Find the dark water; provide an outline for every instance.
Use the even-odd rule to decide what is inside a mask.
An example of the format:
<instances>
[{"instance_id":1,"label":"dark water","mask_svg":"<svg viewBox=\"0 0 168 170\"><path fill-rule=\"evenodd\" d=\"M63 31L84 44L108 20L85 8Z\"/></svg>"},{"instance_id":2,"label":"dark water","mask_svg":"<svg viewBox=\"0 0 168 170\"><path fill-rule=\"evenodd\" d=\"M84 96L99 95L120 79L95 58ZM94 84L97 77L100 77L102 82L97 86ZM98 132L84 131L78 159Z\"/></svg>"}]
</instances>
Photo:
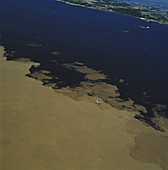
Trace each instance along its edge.
<instances>
[{"instance_id":1,"label":"dark water","mask_svg":"<svg viewBox=\"0 0 168 170\"><path fill-rule=\"evenodd\" d=\"M168 26L155 23L147 23L142 20L124 15L74 6L52 0L0 0L0 33L1 37L0 41L5 47L8 52L12 50L16 51L15 55L7 58L10 60L21 57L25 57L37 62L41 62L41 69L45 69L49 70L54 74L59 73L62 78L64 85L69 84L74 85L79 83L83 78L81 74L64 69L58 64L68 62L82 62L91 67L102 71L108 75L110 83L118 85L123 96L131 97L138 103L145 105L146 103L159 104L168 104ZM146 30L139 28L139 25L150 26L151 30ZM128 85L117 83L120 78L124 79ZM59 55L55 56L50 53L53 51L60 51ZM143 92L146 92L149 97L144 100ZM54 60L58 61L56 63L52 62ZM112 79L116 76L117 80ZM128 30L128 32L123 31Z\"/></svg>"}]
</instances>

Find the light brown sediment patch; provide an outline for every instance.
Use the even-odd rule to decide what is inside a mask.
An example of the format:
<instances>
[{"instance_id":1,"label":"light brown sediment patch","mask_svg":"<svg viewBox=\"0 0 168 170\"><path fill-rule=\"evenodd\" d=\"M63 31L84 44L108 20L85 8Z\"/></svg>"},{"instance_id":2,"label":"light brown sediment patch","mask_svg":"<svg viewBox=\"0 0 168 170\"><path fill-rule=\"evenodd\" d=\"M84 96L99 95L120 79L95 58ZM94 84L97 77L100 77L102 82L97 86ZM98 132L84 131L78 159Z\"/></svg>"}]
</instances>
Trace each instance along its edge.
<instances>
[{"instance_id":1,"label":"light brown sediment patch","mask_svg":"<svg viewBox=\"0 0 168 170\"><path fill-rule=\"evenodd\" d=\"M155 118L153 118L153 122L160 126L160 127L164 127L164 128L168 133L168 119L163 118L163 117L158 116Z\"/></svg>"},{"instance_id":2,"label":"light brown sediment patch","mask_svg":"<svg viewBox=\"0 0 168 170\"><path fill-rule=\"evenodd\" d=\"M20 58L13 60L16 61L17 63L17 61L22 63L26 63L31 62L29 58Z\"/></svg>"},{"instance_id":3,"label":"light brown sediment patch","mask_svg":"<svg viewBox=\"0 0 168 170\"><path fill-rule=\"evenodd\" d=\"M57 55L61 53L57 51L53 51L54 52L50 52L52 53L50 54Z\"/></svg>"},{"instance_id":4,"label":"light brown sediment patch","mask_svg":"<svg viewBox=\"0 0 168 170\"><path fill-rule=\"evenodd\" d=\"M82 66L85 64L80 62L75 62L75 64Z\"/></svg>"},{"instance_id":5,"label":"light brown sediment patch","mask_svg":"<svg viewBox=\"0 0 168 170\"><path fill-rule=\"evenodd\" d=\"M40 71L36 72L38 71L31 73L31 77L36 78L36 79L41 81L45 79L48 80L52 79L53 78L47 75L49 73L44 70L42 70ZM28 73L27 75L29 75Z\"/></svg>"},{"instance_id":6,"label":"light brown sediment patch","mask_svg":"<svg viewBox=\"0 0 168 170\"><path fill-rule=\"evenodd\" d=\"M123 110L119 110L106 103L99 105L95 104L97 97L95 96L90 97L88 96L82 95L81 100L76 101L64 94L55 92L50 88L41 85L41 81L36 81L25 76L33 63L21 63L13 61L6 61L5 58L0 57L1 65L1 92L0 112L1 122L0 132L1 150L0 158L1 162L1 168L6 170L28 170L32 169L39 170L53 170L57 169L62 170L88 170L92 169L97 170L129 170L133 169L140 170L161 170L160 163L151 163L138 161L130 156L130 147L134 147L136 134L129 129L136 129L147 134L153 133L154 134L158 132L149 127L143 126L142 123L133 118L134 112ZM69 92L69 96L73 92L72 89L64 88ZM2 52L3 48L1 47L0 51Z\"/></svg>"},{"instance_id":7,"label":"light brown sediment patch","mask_svg":"<svg viewBox=\"0 0 168 170\"><path fill-rule=\"evenodd\" d=\"M36 44L38 43L30 42L32 43L28 43L25 45L32 47L40 47L44 45L42 44Z\"/></svg>"},{"instance_id":8,"label":"light brown sediment patch","mask_svg":"<svg viewBox=\"0 0 168 170\"><path fill-rule=\"evenodd\" d=\"M120 94L117 87L113 85L108 84L103 82L94 83L86 81L80 83L81 85L80 87L72 88L67 87L65 88L57 89L54 91L60 92L73 98L74 99L79 100L79 98L84 96L87 95L91 96L95 96L99 98L105 102L116 108L124 110L130 110L141 111L145 113L147 112L145 107L141 106L143 105L134 104L134 101L130 99L126 101L125 101L120 98Z\"/></svg>"},{"instance_id":9,"label":"light brown sediment patch","mask_svg":"<svg viewBox=\"0 0 168 170\"><path fill-rule=\"evenodd\" d=\"M168 107L168 106L167 106L163 104L155 104L152 109L154 116L152 119L152 122L157 125L157 126L161 128L161 130L163 130L167 132L168 132L168 119L166 118Z\"/></svg>"},{"instance_id":10,"label":"light brown sediment patch","mask_svg":"<svg viewBox=\"0 0 168 170\"><path fill-rule=\"evenodd\" d=\"M86 81L87 79L89 81L81 82L80 92L79 92L79 88L74 89L72 90L77 92L75 93L80 93L81 94L75 96L81 96L82 93L86 95L87 94L96 96L100 98L104 101L108 103L112 106L119 109L123 109L140 111L146 113L146 108L141 105L134 104L134 101L130 99L126 100L128 101L124 101L120 98L120 94L117 87L113 85L105 83L106 82L100 82L94 83L96 82L90 82L89 80L103 80L107 79L106 75L105 75L99 71L89 68L83 64L74 63L76 64L64 64L65 67L70 69L74 69L79 72L86 74ZM124 80L120 78L120 82L124 82ZM82 91L84 92L81 92Z\"/></svg>"},{"instance_id":11,"label":"light brown sediment patch","mask_svg":"<svg viewBox=\"0 0 168 170\"><path fill-rule=\"evenodd\" d=\"M47 70L41 70L40 72L44 74L49 74L51 72Z\"/></svg>"},{"instance_id":12,"label":"light brown sediment patch","mask_svg":"<svg viewBox=\"0 0 168 170\"><path fill-rule=\"evenodd\" d=\"M119 82L122 83L124 82L124 79L120 79Z\"/></svg>"},{"instance_id":13,"label":"light brown sediment patch","mask_svg":"<svg viewBox=\"0 0 168 170\"><path fill-rule=\"evenodd\" d=\"M82 63L79 64L77 61L75 64L64 64L65 67L71 69L73 69L79 72L86 74L86 79L93 80L102 80L106 79L106 76L102 73L100 72L102 71L99 71L89 68L86 66L82 65Z\"/></svg>"},{"instance_id":14,"label":"light brown sediment patch","mask_svg":"<svg viewBox=\"0 0 168 170\"><path fill-rule=\"evenodd\" d=\"M11 57L17 52L15 51L10 51L10 52L3 54L6 56Z\"/></svg>"}]
</instances>

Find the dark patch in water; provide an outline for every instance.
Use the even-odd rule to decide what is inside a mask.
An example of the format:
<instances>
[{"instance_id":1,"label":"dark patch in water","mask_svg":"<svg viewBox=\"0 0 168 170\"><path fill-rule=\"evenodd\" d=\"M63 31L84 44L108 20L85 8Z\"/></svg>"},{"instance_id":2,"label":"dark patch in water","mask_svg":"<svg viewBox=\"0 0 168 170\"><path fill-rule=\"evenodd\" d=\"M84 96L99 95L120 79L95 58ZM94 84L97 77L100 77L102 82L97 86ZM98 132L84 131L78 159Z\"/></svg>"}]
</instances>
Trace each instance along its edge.
<instances>
[{"instance_id":1,"label":"dark patch in water","mask_svg":"<svg viewBox=\"0 0 168 170\"><path fill-rule=\"evenodd\" d=\"M76 87L80 85L80 82L85 80L84 77L86 77L82 73L67 69L61 65L55 63L51 63L48 65L41 63L41 65L37 67L33 66L29 69L30 73L26 75L29 77L33 77L33 73L38 72L40 72L42 70L48 70L51 72L47 74L47 75L53 79L46 80L50 83L56 83L57 87L60 88L68 86L71 87ZM48 83L45 83L45 79L43 79L44 85Z\"/></svg>"}]
</instances>

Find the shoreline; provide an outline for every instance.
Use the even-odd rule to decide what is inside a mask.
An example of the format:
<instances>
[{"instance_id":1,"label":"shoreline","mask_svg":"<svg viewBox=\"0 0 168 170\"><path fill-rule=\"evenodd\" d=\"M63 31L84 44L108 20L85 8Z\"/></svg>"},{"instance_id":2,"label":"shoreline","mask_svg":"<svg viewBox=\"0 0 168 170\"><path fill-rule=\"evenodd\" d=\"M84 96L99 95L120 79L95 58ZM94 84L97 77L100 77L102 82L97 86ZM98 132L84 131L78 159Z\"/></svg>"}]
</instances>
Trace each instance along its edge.
<instances>
[{"instance_id":1,"label":"shoreline","mask_svg":"<svg viewBox=\"0 0 168 170\"><path fill-rule=\"evenodd\" d=\"M154 22L159 24L168 25L168 22L164 23L166 22L161 22L156 20L144 18L141 16L140 17L127 14L120 12L122 13L113 10L109 10L97 7L91 7L84 5L83 5L76 3L69 2L65 0L56 0L56 1L65 3L71 5L78 6L90 9L94 9L102 11L111 12L118 14L124 15L140 19L146 21L146 23L150 22Z\"/></svg>"},{"instance_id":2,"label":"shoreline","mask_svg":"<svg viewBox=\"0 0 168 170\"><path fill-rule=\"evenodd\" d=\"M25 76L32 65L38 66L38 64L23 60L17 61L8 61L2 56L4 52L2 47L0 47L1 54L0 58L1 62L1 113L2 122L1 137L1 149L3 157L1 157L3 169L23 169L27 170L32 169L41 170L45 170L49 168L58 168L61 170L71 169L79 170L94 169L98 170L103 169L109 170L113 168L118 169L124 169L165 170L168 166L167 160L168 156L168 136L167 132L159 132L150 127L146 126L141 122L133 118L134 111L119 110L103 102L100 106L94 103L98 97L84 96L80 97L80 100L75 100L72 98L73 92L67 88L59 92L55 91L51 88L41 85L41 81L37 81ZM95 71L91 70L92 74L88 74L88 78L95 79ZM99 73L100 79L104 77ZM87 70L81 70L83 73ZM66 95L68 92L69 96Z\"/></svg>"}]
</instances>

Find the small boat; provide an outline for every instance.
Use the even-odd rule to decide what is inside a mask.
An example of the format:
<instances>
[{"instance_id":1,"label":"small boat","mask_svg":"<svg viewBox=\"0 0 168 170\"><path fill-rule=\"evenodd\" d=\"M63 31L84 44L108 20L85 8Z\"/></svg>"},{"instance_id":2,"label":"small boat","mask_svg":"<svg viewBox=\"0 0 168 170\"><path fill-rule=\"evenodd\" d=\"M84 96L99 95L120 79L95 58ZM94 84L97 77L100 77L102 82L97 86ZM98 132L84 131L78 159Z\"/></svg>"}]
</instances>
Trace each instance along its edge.
<instances>
[{"instance_id":1,"label":"small boat","mask_svg":"<svg viewBox=\"0 0 168 170\"><path fill-rule=\"evenodd\" d=\"M140 25L139 27L143 29L150 30L150 27L148 26L144 26Z\"/></svg>"},{"instance_id":2,"label":"small boat","mask_svg":"<svg viewBox=\"0 0 168 170\"><path fill-rule=\"evenodd\" d=\"M123 30L124 34L125 33L131 32L128 30Z\"/></svg>"},{"instance_id":3,"label":"small boat","mask_svg":"<svg viewBox=\"0 0 168 170\"><path fill-rule=\"evenodd\" d=\"M98 99L95 101L99 104L101 104L101 103L100 99Z\"/></svg>"}]
</instances>

